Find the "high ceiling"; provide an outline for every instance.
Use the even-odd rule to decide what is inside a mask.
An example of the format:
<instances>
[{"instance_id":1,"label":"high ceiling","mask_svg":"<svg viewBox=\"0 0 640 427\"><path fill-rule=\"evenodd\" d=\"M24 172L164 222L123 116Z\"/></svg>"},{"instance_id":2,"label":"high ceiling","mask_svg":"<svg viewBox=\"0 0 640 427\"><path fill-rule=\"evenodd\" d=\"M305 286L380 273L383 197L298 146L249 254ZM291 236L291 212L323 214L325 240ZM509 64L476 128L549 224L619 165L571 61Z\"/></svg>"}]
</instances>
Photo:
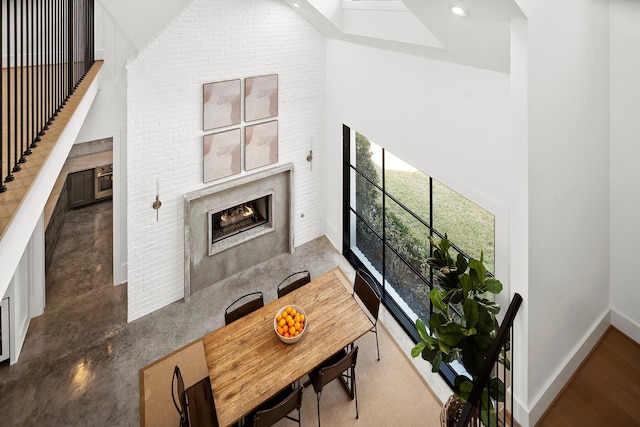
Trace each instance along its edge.
<instances>
[{"instance_id":1,"label":"high ceiling","mask_svg":"<svg viewBox=\"0 0 640 427\"><path fill-rule=\"evenodd\" d=\"M283 0L328 37L440 60L507 73L510 67L510 20L525 17L514 0L484 0L480 2L468 0ZM465 8L468 16L457 16L450 10L453 5Z\"/></svg>"}]
</instances>

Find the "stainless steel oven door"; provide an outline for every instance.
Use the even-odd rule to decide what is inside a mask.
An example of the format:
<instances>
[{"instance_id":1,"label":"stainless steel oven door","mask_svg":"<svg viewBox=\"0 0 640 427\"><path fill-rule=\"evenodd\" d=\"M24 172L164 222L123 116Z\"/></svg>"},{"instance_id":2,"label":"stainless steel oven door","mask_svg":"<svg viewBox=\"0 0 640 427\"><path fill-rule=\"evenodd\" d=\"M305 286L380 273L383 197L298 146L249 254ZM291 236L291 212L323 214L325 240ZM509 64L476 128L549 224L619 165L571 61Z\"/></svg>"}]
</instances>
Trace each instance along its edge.
<instances>
[{"instance_id":1,"label":"stainless steel oven door","mask_svg":"<svg viewBox=\"0 0 640 427\"><path fill-rule=\"evenodd\" d=\"M112 165L105 166L95 167L95 186L94 197L96 200L112 196L113 189L112 185L112 181L113 171Z\"/></svg>"}]
</instances>

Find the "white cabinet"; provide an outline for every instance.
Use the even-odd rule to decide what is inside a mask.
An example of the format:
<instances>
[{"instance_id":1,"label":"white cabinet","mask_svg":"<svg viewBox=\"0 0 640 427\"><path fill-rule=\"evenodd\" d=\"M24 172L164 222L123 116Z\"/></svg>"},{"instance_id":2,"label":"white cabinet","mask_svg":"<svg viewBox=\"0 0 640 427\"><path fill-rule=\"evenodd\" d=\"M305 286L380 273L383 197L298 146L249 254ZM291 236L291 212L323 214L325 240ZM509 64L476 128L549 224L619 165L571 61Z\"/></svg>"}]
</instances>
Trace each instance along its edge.
<instances>
[{"instance_id":1,"label":"white cabinet","mask_svg":"<svg viewBox=\"0 0 640 427\"><path fill-rule=\"evenodd\" d=\"M5 360L9 358L10 354L9 327L9 297L3 298L0 302L0 362Z\"/></svg>"}]
</instances>

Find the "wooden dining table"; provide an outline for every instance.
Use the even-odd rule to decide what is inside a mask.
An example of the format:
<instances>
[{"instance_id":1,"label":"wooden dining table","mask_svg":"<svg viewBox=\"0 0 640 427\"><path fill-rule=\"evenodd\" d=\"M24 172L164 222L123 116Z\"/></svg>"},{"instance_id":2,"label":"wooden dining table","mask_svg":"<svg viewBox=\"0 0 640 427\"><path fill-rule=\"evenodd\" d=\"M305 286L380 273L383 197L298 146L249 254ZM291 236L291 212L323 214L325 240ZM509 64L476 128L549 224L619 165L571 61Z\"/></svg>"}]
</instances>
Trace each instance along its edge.
<instances>
[{"instance_id":1,"label":"wooden dining table","mask_svg":"<svg viewBox=\"0 0 640 427\"><path fill-rule=\"evenodd\" d=\"M313 279L310 283L286 295L270 302L260 309L203 337L204 348L218 419L221 426L231 425L286 387L302 377L338 351L356 340L372 328L372 323L359 300L352 296L352 284L340 269L337 267ZM274 328L274 317L280 308L293 303L303 308L307 314L306 330L300 340L293 344L285 344L278 337Z\"/></svg>"}]
</instances>

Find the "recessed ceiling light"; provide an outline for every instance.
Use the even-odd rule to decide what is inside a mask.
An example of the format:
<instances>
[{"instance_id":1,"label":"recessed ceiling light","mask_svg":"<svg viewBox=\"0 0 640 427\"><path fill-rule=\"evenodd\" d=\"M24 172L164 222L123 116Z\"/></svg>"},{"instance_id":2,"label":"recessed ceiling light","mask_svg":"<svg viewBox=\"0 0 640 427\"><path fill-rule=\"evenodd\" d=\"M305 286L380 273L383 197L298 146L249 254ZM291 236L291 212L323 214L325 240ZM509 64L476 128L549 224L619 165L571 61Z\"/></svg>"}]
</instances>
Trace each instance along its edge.
<instances>
[{"instance_id":1,"label":"recessed ceiling light","mask_svg":"<svg viewBox=\"0 0 640 427\"><path fill-rule=\"evenodd\" d=\"M450 9L452 13L458 16L468 16L468 11L465 9L459 6L450 6L452 7Z\"/></svg>"},{"instance_id":2,"label":"recessed ceiling light","mask_svg":"<svg viewBox=\"0 0 640 427\"><path fill-rule=\"evenodd\" d=\"M293 3L293 6L297 8L298 8L302 7L297 3Z\"/></svg>"}]
</instances>

